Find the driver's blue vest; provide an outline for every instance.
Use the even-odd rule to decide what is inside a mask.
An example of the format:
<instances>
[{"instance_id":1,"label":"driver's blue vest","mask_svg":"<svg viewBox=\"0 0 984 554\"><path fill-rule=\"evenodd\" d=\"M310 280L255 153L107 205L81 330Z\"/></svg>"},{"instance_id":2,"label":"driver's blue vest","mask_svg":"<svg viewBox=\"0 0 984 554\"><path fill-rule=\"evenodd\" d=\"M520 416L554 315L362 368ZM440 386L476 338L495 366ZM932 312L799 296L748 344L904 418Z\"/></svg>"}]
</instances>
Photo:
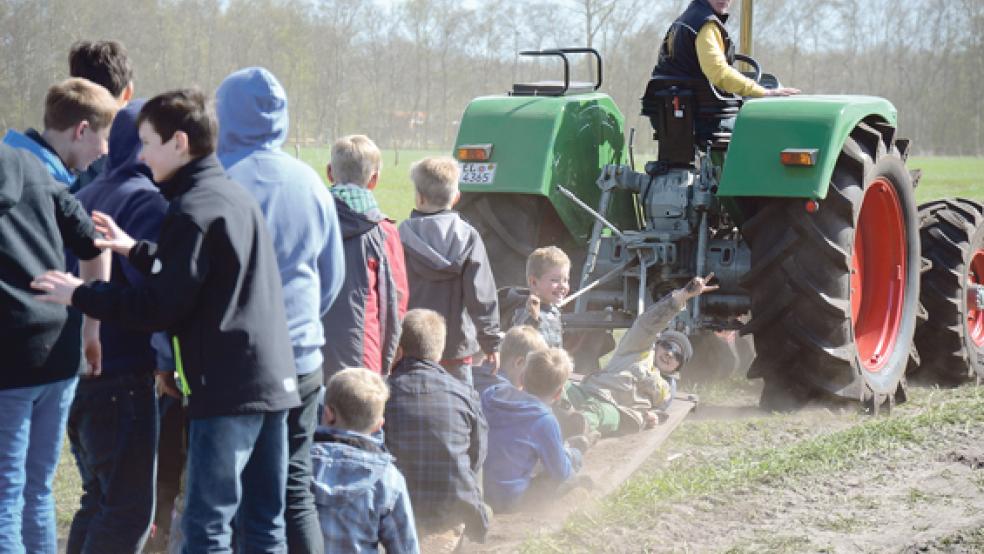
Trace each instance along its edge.
<instances>
[{"instance_id":1,"label":"driver's blue vest","mask_svg":"<svg viewBox=\"0 0 984 554\"><path fill-rule=\"evenodd\" d=\"M729 65L734 63L735 47L725 27L728 15L717 15L706 0L693 0L683 14L675 20L667 32L661 46L657 63L653 70L653 75L662 75L707 80L700 67L695 44L697 35L703 25L711 21L719 27L725 43L725 54Z\"/></svg>"}]
</instances>

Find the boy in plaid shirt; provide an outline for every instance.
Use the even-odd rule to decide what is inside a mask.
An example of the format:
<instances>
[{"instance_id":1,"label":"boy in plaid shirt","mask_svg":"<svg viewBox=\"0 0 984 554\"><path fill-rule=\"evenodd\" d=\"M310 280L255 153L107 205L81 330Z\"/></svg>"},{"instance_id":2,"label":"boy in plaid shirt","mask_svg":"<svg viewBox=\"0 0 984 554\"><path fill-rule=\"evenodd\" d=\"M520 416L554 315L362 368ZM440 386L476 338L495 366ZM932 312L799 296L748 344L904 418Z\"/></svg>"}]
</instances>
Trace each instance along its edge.
<instances>
[{"instance_id":1,"label":"boy in plaid shirt","mask_svg":"<svg viewBox=\"0 0 984 554\"><path fill-rule=\"evenodd\" d=\"M405 480L393 463L393 456L387 453L380 440L370 436L382 427L384 406L389 395L386 385L378 374L362 368L349 368L336 373L327 384L324 419L327 426L317 430L312 451L314 481L313 486L326 552L378 552L380 544L388 554L414 553L419 551L413 516Z\"/></svg>"},{"instance_id":2,"label":"boy in plaid shirt","mask_svg":"<svg viewBox=\"0 0 984 554\"><path fill-rule=\"evenodd\" d=\"M487 423L482 413L479 397L474 388L449 374L439 363L445 344L446 328L443 316L431 310L415 309L407 312L403 322L400 346L403 356L389 378L391 396L386 406L384 428L387 446L396 458L397 466L406 478L420 535L441 535L452 531L456 536L464 524L464 532L472 541L483 542L487 532L489 515L483 502L477 474L486 456Z\"/></svg>"}]
</instances>

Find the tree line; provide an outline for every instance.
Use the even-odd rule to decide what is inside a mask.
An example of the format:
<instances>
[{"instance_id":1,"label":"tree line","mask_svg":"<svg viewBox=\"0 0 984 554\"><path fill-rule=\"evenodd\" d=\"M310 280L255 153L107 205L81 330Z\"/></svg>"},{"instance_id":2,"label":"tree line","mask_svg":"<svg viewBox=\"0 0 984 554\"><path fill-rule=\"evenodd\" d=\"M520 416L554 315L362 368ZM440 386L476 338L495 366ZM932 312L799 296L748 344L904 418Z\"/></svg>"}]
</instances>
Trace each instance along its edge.
<instances>
[{"instance_id":1,"label":"tree line","mask_svg":"<svg viewBox=\"0 0 984 554\"><path fill-rule=\"evenodd\" d=\"M631 125L648 134L648 124L638 116L640 99L665 30L688 0L471 0L388 0L0 0L0 128L38 126L45 92L50 84L67 76L67 50L76 39L117 39L126 45L134 65L137 96L148 96L177 87L196 85L210 93L230 71L253 64L267 67L283 82L291 102L291 139L321 143L355 131L370 134L385 148L450 148L462 110L476 96L506 92L516 82L558 77L559 65L517 56L521 50L590 45L600 50L605 60L603 91L613 96ZM755 0L754 56L785 84L813 93L878 95L891 100L899 110L900 134L913 139L914 152L927 154L984 155L984 2L977 0L831 0L809 3L798 0ZM730 29L737 38L739 0L735 0ZM580 80L593 78L587 64L574 66Z\"/></svg>"}]
</instances>

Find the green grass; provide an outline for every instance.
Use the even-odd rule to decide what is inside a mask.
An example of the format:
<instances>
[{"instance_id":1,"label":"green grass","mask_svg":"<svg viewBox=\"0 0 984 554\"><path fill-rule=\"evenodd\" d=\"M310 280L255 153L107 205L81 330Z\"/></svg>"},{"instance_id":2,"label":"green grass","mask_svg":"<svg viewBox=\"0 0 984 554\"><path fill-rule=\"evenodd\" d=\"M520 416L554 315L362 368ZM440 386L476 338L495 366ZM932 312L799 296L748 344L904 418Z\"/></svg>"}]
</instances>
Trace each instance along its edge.
<instances>
[{"instance_id":1,"label":"green grass","mask_svg":"<svg viewBox=\"0 0 984 554\"><path fill-rule=\"evenodd\" d=\"M913 157L908 160L907 165L910 169L921 169L923 173L916 192L917 201L921 203L934 199L944 197L962 197L980 200L984 200L984 158L958 157Z\"/></svg>"},{"instance_id":2,"label":"green grass","mask_svg":"<svg viewBox=\"0 0 984 554\"><path fill-rule=\"evenodd\" d=\"M381 210L390 217L398 221L405 219L414 207L414 194L409 175L409 168L412 163L427 156L446 155L451 152L419 150L383 150L382 155L382 169L379 181L374 193ZM326 167L330 158L330 147L301 147L300 152L300 159L312 166L327 184ZM293 156L295 152L290 146L284 149Z\"/></svg>"},{"instance_id":3,"label":"green grass","mask_svg":"<svg viewBox=\"0 0 984 554\"><path fill-rule=\"evenodd\" d=\"M79 506L79 500L82 493L82 483L73 455L70 450L67 437L64 442L53 486L53 493L55 500L56 518L60 536L67 536L67 531L73 517Z\"/></svg>"}]
</instances>

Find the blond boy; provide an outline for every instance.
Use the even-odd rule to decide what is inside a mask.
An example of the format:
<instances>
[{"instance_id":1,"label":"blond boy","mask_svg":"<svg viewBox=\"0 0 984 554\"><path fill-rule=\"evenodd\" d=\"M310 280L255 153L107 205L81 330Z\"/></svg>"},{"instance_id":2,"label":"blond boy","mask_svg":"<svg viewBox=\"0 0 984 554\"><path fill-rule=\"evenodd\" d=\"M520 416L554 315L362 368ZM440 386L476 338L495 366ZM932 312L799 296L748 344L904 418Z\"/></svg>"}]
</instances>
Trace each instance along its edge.
<instances>
[{"instance_id":1,"label":"blond boy","mask_svg":"<svg viewBox=\"0 0 984 554\"><path fill-rule=\"evenodd\" d=\"M535 479L544 479L547 485L554 487L569 480L580 469L582 452L565 444L558 420L550 407L560 399L573 367L570 357L563 349L553 348L531 352L525 359L525 368L517 385L507 383L493 386L482 394L482 406L489 422L489 454L484 471L485 498L496 512L514 509ZM542 467L542 476L536 471Z\"/></svg>"},{"instance_id":2,"label":"blond boy","mask_svg":"<svg viewBox=\"0 0 984 554\"><path fill-rule=\"evenodd\" d=\"M459 198L458 183L460 172L456 161L448 157L429 157L411 166L411 178L414 184L416 208L399 227L400 235L406 254L411 308L427 308L442 314L446 320L448 335L441 362L449 372L465 382L472 384L472 358L482 352L493 368L498 366L497 350L501 339L496 288L484 243L476 230L451 209Z\"/></svg>"},{"instance_id":3,"label":"blond boy","mask_svg":"<svg viewBox=\"0 0 984 554\"><path fill-rule=\"evenodd\" d=\"M390 395L387 386L378 374L363 368L348 368L337 373L328 381L325 399L324 426L317 431L312 452L314 481L313 486L326 552L361 552L378 551L381 544L387 553L414 553L419 551L414 519L405 480L394 464L394 458L386 452L380 439L371 436L382 428L385 403Z\"/></svg>"},{"instance_id":4,"label":"blond boy","mask_svg":"<svg viewBox=\"0 0 984 554\"><path fill-rule=\"evenodd\" d=\"M498 371L493 372L491 366L487 364L474 368L474 387L480 395L491 386L505 382L510 382L515 385L521 383L522 373L525 368L527 356L533 352L547 349L548 346L537 329L528 325L522 325L511 328L504 335L499 354L500 362Z\"/></svg>"},{"instance_id":5,"label":"blond boy","mask_svg":"<svg viewBox=\"0 0 984 554\"><path fill-rule=\"evenodd\" d=\"M548 246L534 250L527 258L526 274L529 287L529 296L524 307L515 312L512 325L531 325L537 328L549 346L555 348L563 348L563 329L561 320L560 305L569 292L570 258L557 246Z\"/></svg>"},{"instance_id":6,"label":"blond boy","mask_svg":"<svg viewBox=\"0 0 984 554\"><path fill-rule=\"evenodd\" d=\"M22 133L9 129L2 142L13 147L28 150L40 159L54 179L70 187L76 179L77 172L83 171L96 159L108 153L108 137L111 124L119 107L118 101L104 88L85 79L70 78L50 87L45 98L44 127L41 133L31 128Z\"/></svg>"},{"instance_id":7,"label":"blond boy","mask_svg":"<svg viewBox=\"0 0 984 554\"><path fill-rule=\"evenodd\" d=\"M346 367L364 367L379 374L387 374L394 360L399 338L400 322L406 311L409 294L403 248L395 224L380 211L372 192L378 183L381 166L380 151L372 140L362 135L352 135L338 139L332 149L332 158L327 170L343 240L345 263L344 280L339 295L323 319L323 328L332 330L331 340L326 340L322 351L324 358L323 370L326 379Z\"/></svg>"}]
</instances>

